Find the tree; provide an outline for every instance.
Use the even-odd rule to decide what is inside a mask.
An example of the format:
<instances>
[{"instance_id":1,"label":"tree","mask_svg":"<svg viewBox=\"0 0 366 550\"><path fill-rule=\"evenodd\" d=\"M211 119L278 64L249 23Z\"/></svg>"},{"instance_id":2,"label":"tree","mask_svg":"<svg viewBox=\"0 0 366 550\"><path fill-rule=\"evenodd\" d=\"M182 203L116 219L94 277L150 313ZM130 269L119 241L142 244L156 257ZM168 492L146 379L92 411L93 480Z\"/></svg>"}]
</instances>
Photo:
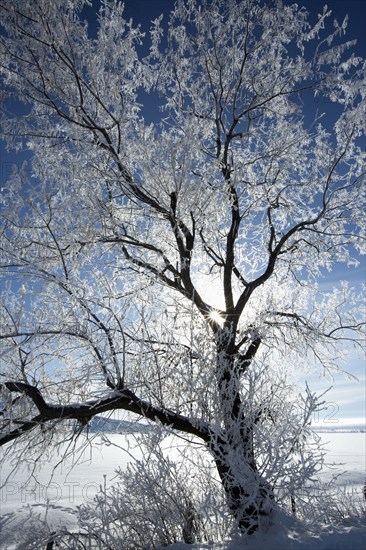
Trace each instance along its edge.
<instances>
[{"instance_id":1,"label":"tree","mask_svg":"<svg viewBox=\"0 0 366 550\"><path fill-rule=\"evenodd\" d=\"M322 295L316 283L320 276L338 262L353 267L362 251L362 200L365 154L363 149L364 61L351 53L354 42L341 42L347 25L335 23L331 35L323 31L330 13L325 9L313 25L302 7L249 0L177 0L165 30L161 17L152 23L150 53L141 55L142 30L123 18L123 5L111 0L101 2L96 35L83 19L84 1L3 0L1 10L4 29L1 44L4 87L3 128L9 148L25 147L31 154L31 178L25 170L15 171L4 189L2 232L2 267L7 283L2 302L4 355L2 374L2 445L28 440L30 446L48 444L70 419L86 425L93 416L120 409L199 439L213 456L232 513L241 529L252 533L258 528L260 517L271 513L277 488L291 473L285 465L301 446L316 400L309 390L298 412L302 422L289 424L294 410L283 406L288 394L283 384L290 366L315 363L320 370L337 366L341 342L361 344L362 326L357 295L346 283ZM314 98L331 103L327 113L316 112ZM305 477L315 469L298 463ZM13 116L10 108L23 104Z\"/></svg>"}]
</instances>

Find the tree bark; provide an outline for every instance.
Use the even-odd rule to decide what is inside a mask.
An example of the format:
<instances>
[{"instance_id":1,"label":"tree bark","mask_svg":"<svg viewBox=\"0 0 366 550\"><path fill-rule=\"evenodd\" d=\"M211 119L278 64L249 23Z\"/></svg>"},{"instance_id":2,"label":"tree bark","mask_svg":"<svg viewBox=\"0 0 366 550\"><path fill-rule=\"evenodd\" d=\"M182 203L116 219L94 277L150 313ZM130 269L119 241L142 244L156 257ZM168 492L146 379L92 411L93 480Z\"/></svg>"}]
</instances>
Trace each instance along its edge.
<instances>
[{"instance_id":1,"label":"tree bark","mask_svg":"<svg viewBox=\"0 0 366 550\"><path fill-rule=\"evenodd\" d=\"M258 471L253 458L251 449L246 451L246 445L243 441L240 450L226 442L217 440L211 444L210 449L215 461L216 467L226 494L228 508L229 508L235 519L237 527L242 531L248 534L252 534L258 530L261 517L270 515L274 504L274 498L273 489L267 481L263 479Z\"/></svg>"},{"instance_id":2,"label":"tree bark","mask_svg":"<svg viewBox=\"0 0 366 550\"><path fill-rule=\"evenodd\" d=\"M257 419L253 411L247 411L241 395L241 377L249 366L260 344L259 338L252 343L245 354L241 355L237 353L234 341L235 337L233 333L225 342L224 334L219 338L217 358L217 377L223 429L222 436L211 443L211 449L222 484L226 494L228 506L233 515L240 530L252 535L259 527L261 516L269 515L273 507L274 496L273 489L261 475L257 468L256 461L254 439L254 430Z\"/></svg>"}]
</instances>

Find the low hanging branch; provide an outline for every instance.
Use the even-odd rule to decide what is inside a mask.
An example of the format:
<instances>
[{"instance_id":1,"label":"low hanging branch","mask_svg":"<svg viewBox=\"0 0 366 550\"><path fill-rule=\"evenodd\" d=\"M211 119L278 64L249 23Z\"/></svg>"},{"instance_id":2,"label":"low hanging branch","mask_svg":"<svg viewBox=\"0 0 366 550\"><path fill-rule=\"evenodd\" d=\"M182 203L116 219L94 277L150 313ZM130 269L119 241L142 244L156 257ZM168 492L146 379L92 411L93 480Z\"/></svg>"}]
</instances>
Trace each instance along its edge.
<instances>
[{"instance_id":1,"label":"low hanging branch","mask_svg":"<svg viewBox=\"0 0 366 550\"><path fill-rule=\"evenodd\" d=\"M49 421L58 420L74 419L85 425L95 416L109 411L120 410L128 411L153 421L157 421L178 431L197 436L205 442L209 442L212 435L207 425L195 425L186 417L170 410L154 406L150 403L140 399L131 391L127 389L113 392L105 397L84 403L61 405L47 404L38 388L21 382L6 382L0 388L6 388L9 392L22 393L32 400L40 413L9 433L0 436L0 446L5 444L19 437L28 431Z\"/></svg>"}]
</instances>

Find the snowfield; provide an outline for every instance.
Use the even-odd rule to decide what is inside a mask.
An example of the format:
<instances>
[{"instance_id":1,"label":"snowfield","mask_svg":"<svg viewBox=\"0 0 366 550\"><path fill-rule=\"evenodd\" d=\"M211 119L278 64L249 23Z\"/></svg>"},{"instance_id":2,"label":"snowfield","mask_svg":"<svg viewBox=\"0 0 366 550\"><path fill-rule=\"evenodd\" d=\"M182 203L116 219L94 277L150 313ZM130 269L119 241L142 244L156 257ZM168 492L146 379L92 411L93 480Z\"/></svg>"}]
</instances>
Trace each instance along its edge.
<instances>
[{"instance_id":1,"label":"snowfield","mask_svg":"<svg viewBox=\"0 0 366 550\"><path fill-rule=\"evenodd\" d=\"M330 480L332 476L337 475L337 484L341 486L345 486L356 489L363 487L366 482L366 433L362 432L330 432L320 434L327 450L329 449L327 456L327 465L322 473L323 480Z\"/></svg>"},{"instance_id":2,"label":"snowfield","mask_svg":"<svg viewBox=\"0 0 366 550\"><path fill-rule=\"evenodd\" d=\"M109 434L110 445L99 436L93 437L93 445L88 447L74 457L69 458L54 471L53 467L59 459L57 456L43 464L36 476L29 479L29 473L25 467L19 471L13 472L11 463L6 463L1 472L1 484L5 484L0 491L0 550L18 550L17 533L21 528L37 529L37 524L46 514L49 527L55 530L66 525L69 529L76 528L76 519L74 513L76 506L84 502L92 502L100 486L112 486L116 467L124 467L132 458L140 456L132 435ZM189 546L183 543L172 546L171 550L199 549L230 550L294 550L298 549L311 550L362 550L366 545L366 517L362 518L343 519L335 526L324 525L323 530L311 533L305 530L299 521L283 514L267 527L265 533L256 534L248 540L234 540L212 544L197 544ZM327 481L337 474L336 484L341 488L354 491L357 495L361 494L366 477L365 466L365 433L342 433L337 432L320 434L329 450L327 456L329 466L323 471L322 478Z\"/></svg>"}]
</instances>

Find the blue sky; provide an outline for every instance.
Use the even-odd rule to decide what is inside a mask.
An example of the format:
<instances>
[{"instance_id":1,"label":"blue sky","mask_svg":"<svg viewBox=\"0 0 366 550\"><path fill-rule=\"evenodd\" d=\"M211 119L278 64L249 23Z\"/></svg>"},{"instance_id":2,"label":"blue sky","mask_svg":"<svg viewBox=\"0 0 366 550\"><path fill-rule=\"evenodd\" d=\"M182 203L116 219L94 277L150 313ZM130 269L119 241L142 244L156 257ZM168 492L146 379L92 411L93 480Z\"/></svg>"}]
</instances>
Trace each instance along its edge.
<instances>
[{"instance_id":1,"label":"blue sky","mask_svg":"<svg viewBox=\"0 0 366 550\"><path fill-rule=\"evenodd\" d=\"M313 375L308 377L308 381L312 389L323 391L333 385L333 388L323 397L329 407L320 412L319 417L314 418L314 424L323 427L334 427L359 425L365 422L366 412L366 404L365 361L352 351L344 368L360 380L351 379L340 373L335 375L333 379L329 376ZM366 2L362 0L329 0L325 2L318 0L298 0L297 3L305 6L313 19L322 11L322 6L326 3L332 11L332 17L342 21L347 12L349 16L349 23L346 38L357 40L356 52L365 57L366 49ZM141 23L143 31L149 31L150 22L162 13L167 14L174 3L174 0L124 0L126 18L132 17L135 21ZM342 266L336 266L332 272L322 281L322 288L326 291L332 284L336 284L343 279L347 279L357 286L366 281L364 261L356 270L349 270ZM14 162L19 168L27 155L6 152L3 145L0 141L1 177L2 182L6 181L10 175ZM92 11L88 10L88 17L92 16ZM283 0L287 3L292 3L287 0ZM326 109L326 105L321 106Z\"/></svg>"},{"instance_id":2,"label":"blue sky","mask_svg":"<svg viewBox=\"0 0 366 550\"><path fill-rule=\"evenodd\" d=\"M366 393L365 360L359 355L351 351L344 369L358 378L358 381L348 377L342 373L335 374L333 378L329 375L324 377L315 375L307 379L313 390L323 391L329 387L333 388L323 397L329 407L321 412L316 420L320 427L336 427L358 425L364 425L366 416ZM322 5L327 4L328 8L332 10L332 17L342 20L347 13L349 17L346 38L357 39L356 52L364 58L366 53L366 2L362 0L329 0L325 2L317 0L307 0L297 2L303 5L315 15L320 12ZM358 286L366 282L365 262L363 258L361 265L355 270L348 269L343 266L336 266L322 283L324 290L340 280L345 279Z\"/></svg>"},{"instance_id":3,"label":"blue sky","mask_svg":"<svg viewBox=\"0 0 366 550\"><path fill-rule=\"evenodd\" d=\"M353 427L351 426L365 427L366 415L366 376L365 359L361 353L353 349L349 349L345 363L340 363L340 367L346 372L313 374L305 378L312 390L322 392L331 387L324 397L328 408L321 412L316 420L318 425L323 428ZM344 267L337 266L320 284L320 288L325 292L342 280L347 280L361 292L361 284L366 281L365 260L363 259L361 265L355 270L349 270Z\"/></svg>"},{"instance_id":4,"label":"blue sky","mask_svg":"<svg viewBox=\"0 0 366 550\"><path fill-rule=\"evenodd\" d=\"M358 381L341 373L335 374L334 377L315 374L306 378L312 389L322 392L328 388L332 387L323 398L326 403L324 410L319 412L319 416L313 418L313 424L324 428L345 426L364 425L366 416L366 398L365 363L363 358L352 352L344 368L358 378ZM366 49L366 2L362 0L329 0L325 2L318 0L297 0L298 4L306 7L313 21L322 10L325 3L332 12L331 19L342 21L348 13L349 18L346 39L357 39L356 53L365 57ZM142 28L146 33L150 26L150 22L162 13L167 14L174 3L174 0L124 0L126 15L141 23ZM324 291L332 284L336 283L343 279L349 280L353 284L358 285L366 280L365 273L365 262L357 270L350 270L342 266L336 266L323 282ZM284 3L295 3L288 0L284 0Z\"/></svg>"}]
</instances>

